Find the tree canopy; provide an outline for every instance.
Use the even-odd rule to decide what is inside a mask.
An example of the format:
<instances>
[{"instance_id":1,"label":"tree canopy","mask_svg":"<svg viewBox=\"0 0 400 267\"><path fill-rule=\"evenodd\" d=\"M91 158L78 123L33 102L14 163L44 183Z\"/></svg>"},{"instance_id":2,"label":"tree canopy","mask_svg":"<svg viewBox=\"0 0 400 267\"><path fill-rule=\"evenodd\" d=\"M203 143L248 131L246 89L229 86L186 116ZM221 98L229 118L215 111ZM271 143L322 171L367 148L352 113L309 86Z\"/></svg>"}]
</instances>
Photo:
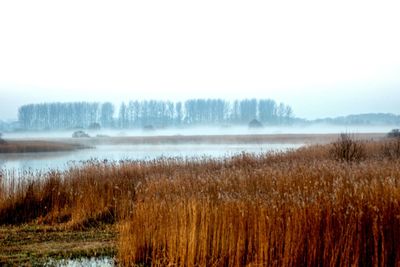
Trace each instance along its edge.
<instances>
[{"instance_id":1,"label":"tree canopy","mask_svg":"<svg viewBox=\"0 0 400 267\"><path fill-rule=\"evenodd\" d=\"M98 125L104 128L142 128L150 125L157 128L177 126L206 125L214 125L233 124L246 125L251 121L255 119L266 125L289 123L293 120L293 112L291 107L282 103L278 104L272 99L247 99L231 101L220 99L192 99L182 102L162 101L158 100L132 101L120 103L117 115L115 105L107 101L106 103L90 102L47 103L23 105L19 108L18 119L22 129L34 130L73 129L90 128L91 125Z\"/></svg>"}]
</instances>

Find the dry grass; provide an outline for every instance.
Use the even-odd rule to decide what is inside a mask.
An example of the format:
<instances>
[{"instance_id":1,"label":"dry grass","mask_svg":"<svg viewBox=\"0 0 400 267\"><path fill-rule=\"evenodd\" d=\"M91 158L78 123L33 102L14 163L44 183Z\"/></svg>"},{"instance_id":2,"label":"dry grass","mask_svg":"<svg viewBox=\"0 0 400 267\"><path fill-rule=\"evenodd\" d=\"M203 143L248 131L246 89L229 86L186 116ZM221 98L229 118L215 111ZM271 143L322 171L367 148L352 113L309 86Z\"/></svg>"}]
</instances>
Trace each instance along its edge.
<instances>
[{"instance_id":1,"label":"dry grass","mask_svg":"<svg viewBox=\"0 0 400 267\"><path fill-rule=\"evenodd\" d=\"M292 162L290 156L270 160L243 157L215 172L206 171L196 176L187 173L173 179L162 178L150 187L138 200L132 218L121 225L121 236L119 250L120 259L127 265L133 262L156 265L217 266L346 266L350 265L367 266L391 266L400 264L400 204L400 162L370 160L356 165L329 160L301 160L297 158Z\"/></svg>"},{"instance_id":2,"label":"dry grass","mask_svg":"<svg viewBox=\"0 0 400 267\"><path fill-rule=\"evenodd\" d=\"M382 151L385 156L389 158L395 158L399 159L400 157L400 137L394 137L396 138L391 138L383 144Z\"/></svg>"},{"instance_id":3,"label":"dry grass","mask_svg":"<svg viewBox=\"0 0 400 267\"><path fill-rule=\"evenodd\" d=\"M23 153L46 152L70 151L75 150L85 148L85 146L77 144L42 141L20 141L6 141L0 144L0 153Z\"/></svg>"},{"instance_id":4,"label":"dry grass","mask_svg":"<svg viewBox=\"0 0 400 267\"><path fill-rule=\"evenodd\" d=\"M110 256L115 255L115 244L116 238L115 227L108 226L80 231L66 229L62 229L57 227L37 225L23 225L25 226L0 227L0 266L48 266L49 258L72 258Z\"/></svg>"},{"instance_id":5,"label":"dry grass","mask_svg":"<svg viewBox=\"0 0 400 267\"><path fill-rule=\"evenodd\" d=\"M136 175L142 175L135 165L131 167L127 164L119 165L93 161L87 163L83 169L72 168L64 172L50 172L43 174L37 174L25 172L23 175L25 179L21 179L17 177L4 177L0 189L0 224L18 224L27 223L35 220L40 223L66 223L70 226L79 227L93 226L101 222L114 223L116 219L123 211L130 209L134 200L134 187L138 180Z\"/></svg>"},{"instance_id":6,"label":"dry grass","mask_svg":"<svg viewBox=\"0 0 400 267\"><path fill-rule=\"evenodd\" d=\"M400 266L400 165L400 160L384 153L383 147L391 144L384 142L363 142L365 157L352 163L335 159L331 153L332 145L312 146L289 152L258 156L244 154L224 161L201 159L194 161L185 161L177 159L161 159L149 162L122 162L118 164L103 162L90 162L81 168L73 168L63 173L51 172L35 178L35 181L3 178L0 188L0 223L5 224L15 224L29 222L52 224L61 224L69 229L82 229L109 223L118 225L119 236L118 249L118 259L121 264L205 266L367 266Z\"/></svg>"}]
</instances>

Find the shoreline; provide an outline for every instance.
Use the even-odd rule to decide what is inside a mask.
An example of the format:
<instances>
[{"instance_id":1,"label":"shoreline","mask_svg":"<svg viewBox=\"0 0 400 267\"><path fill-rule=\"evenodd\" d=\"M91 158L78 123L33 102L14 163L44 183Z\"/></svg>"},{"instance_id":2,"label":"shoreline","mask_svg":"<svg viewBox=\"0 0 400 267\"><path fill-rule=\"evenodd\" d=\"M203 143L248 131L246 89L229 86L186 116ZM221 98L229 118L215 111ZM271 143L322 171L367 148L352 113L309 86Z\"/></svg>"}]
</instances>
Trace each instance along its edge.
<instances>
[{"instance_id":1,"label":"shoreline","mask_svg":"<svg viewBox=\"0 0 400 267\"><path fill-rule=\"evenodd\" d=\"M161 145L166 144L170 145L187 144L304 144L308 145L315 144L326 144L334 141L338 139L340 133L334 134L249 134L215 135L170 135L148 136L108 136L84 138L65 138L55 137L28 139L24 140L14 139L9 139L9 143L19 144L18 143L24 144L31 143L45 146L49 144L49 150L40 151L42 152L58 151L56 150L51 150L51 146L55 148L65 149L60 151L65 151L86 148L93 146L102 145ZM369 141L373 141L380 140L386 137L386 133L356 133L351 135L360 140Z\"/></svg>"},{"instance_id":2,"label":"shoreline","mask_svg":"<svg viewBox=\"0 0 400 267\"><path fill-rule=\"evenodd\" d=\"M73 151L87 148L85 145L76 143L63 142L59 142L48 140L17 140L7 139L4 143L0 144L0 154L21 153L28 153L51 152L62 152Z\"/></svg>"}]
</instances>

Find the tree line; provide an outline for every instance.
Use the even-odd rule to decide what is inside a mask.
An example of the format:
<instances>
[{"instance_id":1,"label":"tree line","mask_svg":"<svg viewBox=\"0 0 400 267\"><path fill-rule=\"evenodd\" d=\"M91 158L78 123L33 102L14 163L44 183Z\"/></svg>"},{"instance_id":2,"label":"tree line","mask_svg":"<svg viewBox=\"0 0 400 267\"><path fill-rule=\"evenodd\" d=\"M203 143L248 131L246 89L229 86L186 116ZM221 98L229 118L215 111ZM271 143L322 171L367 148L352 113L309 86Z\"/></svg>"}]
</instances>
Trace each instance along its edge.
<instances>
[{"instance_id":1,"label":"tree line","mask_svg":"<svg viewBox=\"0 0 400 267\"><path fill-rule=\"evenodd\" d=\"M175 126L210 125L218 125L231 124L244 125L255 119L265 124L287 124L292 122L294 114L291 107L282 103L278 103L271 99L247 99L231 101L220 99L192 99L182 102L152 100L124 102L120 104L118 112L113 103L107 102L103 103L93 102L47 103L23 105L18 109L18 120L21 128L27 130L43 130L89 128L97 125L106 128L133 128L154 127L159 128Z\"/></svg>"}]
</instances>

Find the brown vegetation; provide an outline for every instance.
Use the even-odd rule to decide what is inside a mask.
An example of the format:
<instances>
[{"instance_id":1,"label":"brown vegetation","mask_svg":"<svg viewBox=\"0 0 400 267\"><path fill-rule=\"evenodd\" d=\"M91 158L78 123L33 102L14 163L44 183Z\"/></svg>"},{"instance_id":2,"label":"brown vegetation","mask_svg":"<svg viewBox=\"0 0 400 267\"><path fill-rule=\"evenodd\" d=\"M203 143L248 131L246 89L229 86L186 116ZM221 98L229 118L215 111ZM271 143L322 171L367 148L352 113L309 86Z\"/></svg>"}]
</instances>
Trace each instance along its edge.
<instances>
[{"instance_id":1,"label":"brown vegetation","mask_svg":"<svg viewBox=\"0 0 400 267\"><path fill-rule=\"evenodd\" d=\"M400 136L396 136L398 137L389 138L385 143L383 146L383 152L386 157L393 158L400 158Z\"/></svg>"},{"instance_id":2,"label":"brown vegetation","mask_svg":"<svg viewBox=\"0 0 400 267\"><path fill-rule=\"evenodd\" d=\"M332 143L332 147L330 151L333 156L336 160L340 160L349 162L362 160L365 156L365 152L364 143L361 141L357 140L352 136L349 134L341 133L340 138L336 141Z\"/></svg>"},{"instance_id":3,"label":"brown vegetation","mask_svg":"<svg viewBox=\"0 0 400 267\"><path fill-rule=\"evenodd\" d=\"M83 145L67 143L52 142L44 141L24 141L14 141L0 142L0 153L22 153L45 152L71 151L84 148Z\"/></svg>"},{"instance_id":4,"label":"brown vegetation","mask_svg":"<svg viewBox=\"0 0 400 267\"><path fill-rule=\"evenodd\" d=\"M363 142L364 157L350 163L332 157L332 144L307 147L295 151L258 156L243 154L230 159L222 160L199 159L195 162L176 159L163 159L147 162L122 162L118 164L103 162L88 162L83 168L73 168L63 173L51 172L33 180L4 177L0 184L0 224L16 224L30 222L42 224L60 224L69 229L88 229L106 224L117 224L119 233L118 260L123 265L142 264L146 265L251 266L400 266L400 165L399 158L388 157L383 148L390 143L382 142Z\"/></svg>"},{"instance_id":5,"label":"brown vegetation","mask_svg":"<svg viewBox=\"0 0 400 267\"><path fill-rule=\"evenodd\" d=\"M111 256L115 255L115 237L116 235L114 227L110 227L106 226L83 230L79 231L44 225L25 225L21 226L6 226L0 227L0 266L53 266L56 264L49 264L49 259L71 258L92 257Z\"/></svg>"}]
</instances>

